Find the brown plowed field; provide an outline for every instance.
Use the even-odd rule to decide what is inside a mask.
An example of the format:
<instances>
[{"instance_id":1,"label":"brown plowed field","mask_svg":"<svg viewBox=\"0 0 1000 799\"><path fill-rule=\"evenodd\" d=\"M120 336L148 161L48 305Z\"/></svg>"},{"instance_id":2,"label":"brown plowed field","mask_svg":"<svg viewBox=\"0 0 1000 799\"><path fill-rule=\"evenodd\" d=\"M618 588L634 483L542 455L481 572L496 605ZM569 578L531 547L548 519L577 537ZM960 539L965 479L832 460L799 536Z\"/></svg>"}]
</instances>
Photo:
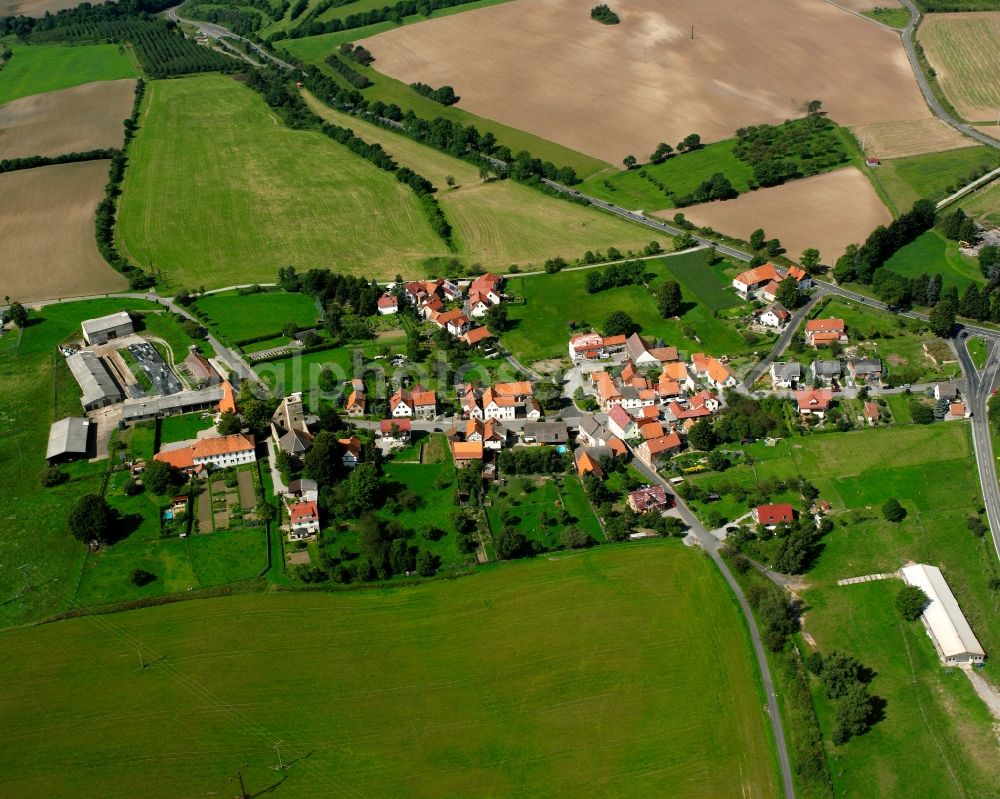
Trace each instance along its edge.
<instances>
[{"instance_id":1,"label":"brown plowed field","mask_svg":"<svg viewBox=\"0 0 1000 799\"><path fill-rule=\"evenodd\" d=\"M382 33L363 41L376 57L374 68L402 81L452 85L461 99L458 106L618 165L630 152L643 161L661 140L672 144L694 131L707 142L730 137L738 127L802 116L809 100L820 99L833 119L845 125L930 117L908 64L899 36L819 0L671 0L619 0L613 4L622 24L607 27L590 19L588 7L575 0L517 0L508 3L444 17Z\"/></svg>"},{"instance_id":2,"label":"brown plowed field","mask_svg":"<svg viewBox=\"0 0 1000 799\"><path fill-rule=\"evenodd\" d=\"M20 15L38 17L44 16L45 12L56 12L64 9L73 8L79 5L79 0L0 0L0 17L11 15L15 16ZM93 3L98 6L101 3Z\"/></svg>"},{"instance_id":3,"label":"brown plowed field","mask_svg":"<svg viewBox=\"0 0 1000 799\"><path fill-rule=\"evenodd\" d=\"M127 288L126 280L106 264L97 250L94 226L95 211L108 179L108 161L94 161L37 168L0 174L0 190L4 211L0 215L0 240L3 244L3 254L0 258L0 284L3 294L23 302L118 291Z\"/></svg>"},{"instance_id":4,"label":"brown plowed field","mask_svg":"<svg viewBox=\"0 0 1000 799\"><path fill-rule=\"evenodd\" d=\"M918 31L918 39L923 46L928 60L937 73L940 87L962 117L972 122L995 121L1000 110L1000 12L975 12L971 13L947 13L926 15Z\"/></svg>"},{"instance_id":5,"label":"brown plowed field","mask_svg":"<svg viewBox=\"0 0 1000 799\"><path fill-rule=\"evenodd\" d=\"M135 79L88 83L67 89L29 96L0 106L0 159L24 157L33 155L52 156L67 153L122 146L124 137L123 120L129 116L133 103Z\"/></svg>"},{"instance_id":6,"label":"brown plowed field","mask_svg":"<svg viewBox=\"0 0 1000 799\"><path fill-rule=\"evenodd\" d=\"M877 123L857 126L851 129L857 140L864 143L866 155L884 158L905 157L971 146L974 142L937 118L931 118L912 121Z\"/></svg>"},{"instance_id":7,"label":"brown plowed field","mask_svg":"<svg viewBox=\"0 0 1000 799\"><path fill-rule=\"evenodd\" d=\"M797 259L805 248L814 247L819 248L823 263L833 264L849 243L861 243L878 224L887 224L893 219L863 173L853 167L790 182L780 186L746 193L733 200L696 205L683 209L685 217L700 226L709 226L722 233L748 240L754 228L763 228L768 238L778 237L790 258ZM656 215L671 218L676 211L671 209Z\"/></svg>"}]
</instances>

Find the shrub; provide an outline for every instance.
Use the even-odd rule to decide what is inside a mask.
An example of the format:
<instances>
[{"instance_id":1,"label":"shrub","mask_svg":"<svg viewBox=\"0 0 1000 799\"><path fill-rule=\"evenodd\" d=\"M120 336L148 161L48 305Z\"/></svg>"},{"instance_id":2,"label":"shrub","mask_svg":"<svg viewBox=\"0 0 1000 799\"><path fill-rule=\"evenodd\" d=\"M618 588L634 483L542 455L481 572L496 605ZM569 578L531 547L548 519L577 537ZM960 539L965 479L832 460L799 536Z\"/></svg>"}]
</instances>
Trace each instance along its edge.
<instances>
[{"instance_id":1,"label":"shrub","mask_svg":"<svg viewBox=\"0 0 1000 799\"><path fill-rule=\"evenodd\" d=\"M141 569L134 569L130 572L129 579L134 586L141 587L149 584L156 580L156 575L148 571Z\"/></svg>"},{"instance_id":2,"label":"shrub","mask_svg":"<svg viewBox=\"0 0 1000 799\"><path fill-rule=\"evenodd\" d=\"M895 604L897 609L906 621L914 621L920 618L929 601L925 592L917 586L907 585L902 588L896 595Z\"/></svg>"}]
</instances>

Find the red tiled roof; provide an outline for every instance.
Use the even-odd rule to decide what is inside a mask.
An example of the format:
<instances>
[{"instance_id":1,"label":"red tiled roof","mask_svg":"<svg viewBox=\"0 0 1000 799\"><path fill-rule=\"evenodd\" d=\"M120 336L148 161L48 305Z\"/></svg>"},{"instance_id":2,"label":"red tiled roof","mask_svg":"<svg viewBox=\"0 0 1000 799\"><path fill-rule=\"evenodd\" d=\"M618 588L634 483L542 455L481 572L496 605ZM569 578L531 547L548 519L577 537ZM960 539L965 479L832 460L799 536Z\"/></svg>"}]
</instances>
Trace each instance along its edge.
<instances>
[{"instance_id":1,"label":"red tiled roof","mask_svg":"<svg viewBox=\"0 0 1000 799\"><path fill-rule=\"evenodd\" d=\"M457 442L452 442L451 447L453 456L456 461L469 460L482 460L483 456L483 446L482 442Z\"/></svg>"},{"instance_id":2,"label":"red tiled roof","mask_svg":"<svg viewBox=\"0 0 1000 799\"><path fill-rule=\"evenodd\" d=\"M805 329L807 333L834 332L843 332L846 326L843 319L832 318L826 319L814 319L806 321Z\"/></svg>"},{"instance_id":3,"label":"red tiled roof","mask_svg":"<svg viewBox=\"0 0 1000 799\"><path fill-rule=\"evenodd\" d=\"M295 503L289 506L289 513L292 523L298 523L308 521L318 521L319 517L317 503L313 501Z\"/></svg>"},{"instance_id":4,"label":"red tiled roof","mask_svg":"<svg viewBox=\"0 0 1000 799\"><path fill-rule=\"evenodd\" d=\"M781 281L781 276L777 269L774 265L768 263L755 268L744 271L735 278L736 281L752 287L773 281Z\"/></svg>"},{"instance_id":5,"label":"red tiled roof","mask_svg":"<svg viewBox=\"0 0 1000 799\"><path fill-rule=\"evenodd\" d=\"M755 510L755 515L758 522L763 525L772 525L782 523L791 523L794 519L794 510L791 504L771 504L758 506Z\"/></svg>"},{"instance_id":6,"label":"red tiled roof","mask_svg":"<svg viewBox=\"0 0 1000 799\"><path fill-rule=\"evenodd\" d=\"M394 426L398 432L410 432L411 428L411 420L408 418L401 418L399 419L385 419L380 421L380 432L384 435L389 435L392 431Z\"/></svg>"},{"instance_id":7,"label":"red tiled roof","mask_svg":"<svg viewBox=\"0 0 1000 799\"><path fill-rule=\"evenodd\" d=\"M829 389L803 389L795 392L795 397L800 411L827 410L833 399L833 392Z\"/></svg>"},{"instance_id":8,"label":"red tiled roof","mask_svg":"<svg viewBox=\"0 0 1000 799\"><path fill-rule=\"evenodd\" d=\"M644 443L651 455L657 454L679 448L683 445L679 436L676 432L670 432L672 433L648 440Z\"/></svg>"},{"instance_id":9,"label":"red tiled roof","mask_svg":"<svg viewBox=\"0 0 1000 799\"><path fill-rule=\"evenodd\" d=\"M467 333L463 337L467 344L471 346L479 343L494 336L487 327L481 326L471 330Z\"/></svg>"}]
</instances>

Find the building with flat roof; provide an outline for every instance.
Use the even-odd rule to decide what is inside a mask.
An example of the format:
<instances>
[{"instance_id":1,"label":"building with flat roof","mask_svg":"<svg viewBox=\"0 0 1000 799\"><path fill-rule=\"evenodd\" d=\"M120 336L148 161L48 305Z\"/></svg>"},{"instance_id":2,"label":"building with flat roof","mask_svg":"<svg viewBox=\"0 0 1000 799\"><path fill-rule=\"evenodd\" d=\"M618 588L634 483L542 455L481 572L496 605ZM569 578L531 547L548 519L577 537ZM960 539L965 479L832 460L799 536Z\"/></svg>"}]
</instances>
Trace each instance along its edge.
<instances>
[{"instance_id":1,"label":"building with flat roof","mask_svg":"<svg viewBox=\"0 0 1000 799\"><path fill-rule=\"evenodd\" d=\"M921 588L928 597L929 601L922 615L923 623L943 663L949 665L968 663L984 663L985 652L971 628L939 568L925 564L917 564L902 568L903 579L908 584Z\"/></svg>"},{"instance_id":2,"label":"building with flat roof","mask_svg":"<svg viewBox=\"0 0 1000 799\"><path fill-rule=\"evenodd\" d=\"M82 392L81 403L85 411L89 411L119 402L123 399L124 395L102 361L95 353L85 350L74 353L65 360Z\"/></svg>"},{"instance_id":3,"label":"building with flat roof","mask_svg":"<svg viewBox=\"0 0 1000 799\"><path fill-rule=\"evenodd\" d=\"M117 313L98 318L82 321L82 328L83 336L87 344L94 345L104 344L111 340L129 335L134 332L134 326L130 316L125 310Z\"/></svg>"},{"instance_id":4,"label":"building with flat roof","mask_svg":"<svg viewBox=\"0 0 1000 799\"><path fill-rule=\"evenodd\" d=\"M88 449L88 444L91 421L84 417L67 417L51 424L46 454L46 459L49 464L71 460L86 456Z\"/></svg>"}]
</instances>

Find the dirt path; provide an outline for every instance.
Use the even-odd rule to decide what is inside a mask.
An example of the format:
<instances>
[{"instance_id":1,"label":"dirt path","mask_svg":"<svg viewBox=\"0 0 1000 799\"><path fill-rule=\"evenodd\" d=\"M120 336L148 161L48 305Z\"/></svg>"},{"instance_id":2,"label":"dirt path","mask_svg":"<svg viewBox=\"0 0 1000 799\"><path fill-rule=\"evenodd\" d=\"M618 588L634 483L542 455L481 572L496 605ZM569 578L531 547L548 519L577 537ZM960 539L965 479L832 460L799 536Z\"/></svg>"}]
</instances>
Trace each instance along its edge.
<instances>
[{"instance_id":1,"label":"dirt path","mask_svg":"<svg viewBox=\"0 0 1000 799\"><path fill-rule=\"evenodd\" d=\"M967 676L973 688L977 694L983 701L996 719L1000 720L1000 693L992 684L988 682L970 665L963 665L962 669Z\"/></svg>"}]
</instances>

